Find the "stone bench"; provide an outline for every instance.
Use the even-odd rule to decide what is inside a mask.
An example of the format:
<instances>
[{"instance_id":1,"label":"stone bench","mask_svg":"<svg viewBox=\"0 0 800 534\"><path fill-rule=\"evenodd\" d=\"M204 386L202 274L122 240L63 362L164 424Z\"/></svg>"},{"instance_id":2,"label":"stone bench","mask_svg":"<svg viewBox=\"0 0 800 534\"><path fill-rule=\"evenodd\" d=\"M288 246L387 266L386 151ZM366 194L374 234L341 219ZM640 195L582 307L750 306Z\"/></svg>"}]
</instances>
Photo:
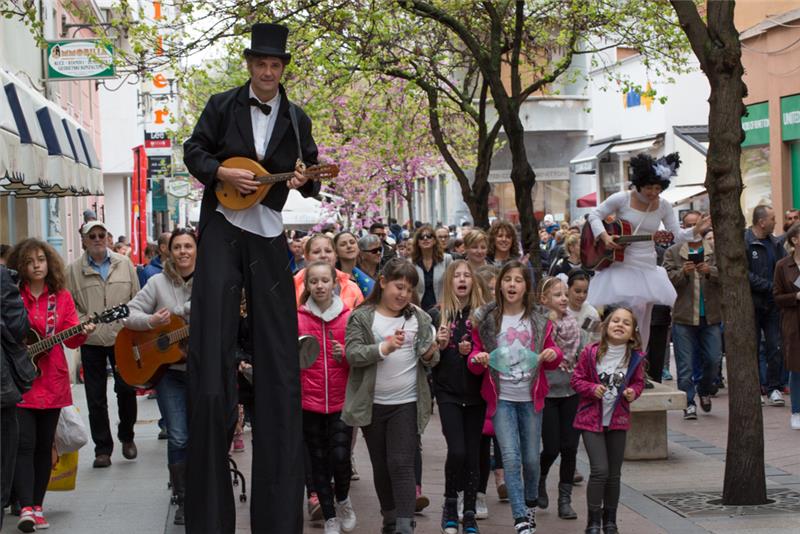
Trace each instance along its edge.
<instances>
[{"instance_id":1,"label":"stone bench","mask_svg":"<svg viewBox=\"0 0 800 534\"><path fill-rule=\"evenodd\" d=\"M644 390L641 396L631 404L631 424L626 439L625 460L634 460L668 459L667 421L667 411L685 409L687 405L686 394L680 390L676 390L662 384L653 382L654 388Z\"/></svg>"}]
</instances>

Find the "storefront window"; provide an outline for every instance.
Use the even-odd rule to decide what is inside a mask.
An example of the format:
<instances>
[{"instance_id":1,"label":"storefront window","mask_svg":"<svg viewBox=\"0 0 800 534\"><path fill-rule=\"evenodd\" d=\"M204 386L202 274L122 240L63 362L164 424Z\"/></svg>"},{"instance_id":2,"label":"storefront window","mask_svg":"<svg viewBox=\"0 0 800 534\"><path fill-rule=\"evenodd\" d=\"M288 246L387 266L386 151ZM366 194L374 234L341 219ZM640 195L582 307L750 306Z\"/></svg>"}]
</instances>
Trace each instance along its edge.
<instances>
[{"instance_id":1,"label":"storefront window","mask_svg":"<svg viewBox=\"0 0 800 534\"><path fill-rule=\"evenodd\" d=\"M545 181L539 181L534 185L533 195L534 215L539 221L548 213L553 214L556 221L569 220L569 205L570 193L568 180L549 180ZM514 188L513 183L493 183L489 199L489 218L503 219L515 223L519 222L519 214L515 203Z\"/></svg>"},{"instance_id":2,"label":"storefront window","mask_svg":"<svg viewBox=\"0 0 800 534\"><path fill-rule=\"evenodd\" d=\"M760 204L772 204L772 192L769 153L769 146L757 146L742 149L741 160L741 171L744 188L741 200L743 212L747 218L754 208Z\"/></svg>"}]
</instances>

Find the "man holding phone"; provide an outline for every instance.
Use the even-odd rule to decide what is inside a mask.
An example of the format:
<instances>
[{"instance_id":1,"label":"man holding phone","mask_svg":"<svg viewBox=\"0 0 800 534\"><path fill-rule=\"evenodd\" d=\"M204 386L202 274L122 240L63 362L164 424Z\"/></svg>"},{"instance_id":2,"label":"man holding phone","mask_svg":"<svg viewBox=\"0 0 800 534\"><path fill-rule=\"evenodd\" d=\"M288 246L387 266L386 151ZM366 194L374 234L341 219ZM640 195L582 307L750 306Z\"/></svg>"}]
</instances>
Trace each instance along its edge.
<instances>
[{"instance_id":1,"label":"man holding phone","mask_svg":"<svg viewBox=\"0 0 800 534\"><path fill-rule=\"evenodd\" d=\"M722 352L721 311L720 301L721 289L712 244L702 238L695 242L675 245L666 250L663 265L677 292L677 297L673 310L673 340L678 377L678 388L687 394L687 407L684 411L684 419L696 419L695 386L704 412L711 411L711 396L713 392L713 382L718 370ZM695 385L694 380L693 355L699 351L702 366L699 383ZM690 211L683 216L684 227L692 227L702 215L696 211Z\"/></svg>"}]
</instances>

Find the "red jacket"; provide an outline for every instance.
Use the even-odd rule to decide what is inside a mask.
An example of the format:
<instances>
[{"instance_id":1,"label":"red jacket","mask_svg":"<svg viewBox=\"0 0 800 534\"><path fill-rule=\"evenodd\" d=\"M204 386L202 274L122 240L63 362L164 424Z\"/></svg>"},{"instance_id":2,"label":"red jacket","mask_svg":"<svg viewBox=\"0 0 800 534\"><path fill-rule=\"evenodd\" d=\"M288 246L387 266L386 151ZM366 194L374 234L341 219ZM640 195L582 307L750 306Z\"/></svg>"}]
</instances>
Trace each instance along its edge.
<instances>
[{"instance_id":1,"label":"red jacket","mask_svg":"<svg viewBox=\"0 0 800 534\"><path fill-rule=\"evenodd\" d=\"M579 404L573 425L576 429L594 432L602 432L603 402L593 394L600 382L597 370L597 352L599 344L595 343L586 347L579 357L571 381L571 386L580 396ZM623 392L628 386L635 391L635 399L639 397L644 389L644 364L645 358L639 351L634 351L628 366L624 385L620 387L614 411L608 428L612 430L628 430L630 423L630 403L623 397Z\"/></svg>"},{"instance_id":2,"label":"red jacket","mask_svg":"<svg viewBox=\"0 0 800 534\"><path fill-rule=\"evenodd\" d=\"M337 299L339 303L336 311L329 308L323 316L325 320L312 310L306 303L298 309L298 327L299 335L313 335L320 343L320 354L310 367L301 371L302 409L308 411L327 414L341 411L345 400L345 393L349 372L349 364L344 355L338 359L333 356L333 340L339 341L344 351L346 325L351 311Z\"/></svg>"},{"instance_id":3,"label":"red jacket","mask_svg":"<svg viewBox=\"0 0 800 534\"><path fill-rule=\"evenodd\" d=\"M41 374L34 381L31 389L23 395L23 400L17 406L32 409L54 409L72 405L72 400L68 366L63 348L59 343L37 361ZM28 316L31 327L44 339L47 330L46 325L50 295L46 285L42 294L37 298L32 295L27 284L23 283L20 291ZM55 295L55 334L79 324L78 316L70 291L63 289ZM63 342L67 347L75 349L85 342L86 336L80 333Z\"/></svg>"},{"instance_id":4,"label":"red jacket","mask_svg":"<svg viewBox=\"0 0 800 534\"><path fill-rule=\"evenodd\" d=\"M531 393L535 411L542 411L549 388L546 375L542 370L553 370L557 368L563 359L563 352L552 339L553 327L552 322L547 321L544 331L544 341L541 348L535 347L535 336L532 336L530 350L537 352L550 348L556 352L557 357L549 362L542 362L538 374L538 378L532 382ZM484 350L480 327L473 330L473 351L468 360L468 367L473 374L484 375L481 391L482 396L487 402L486 419L490 420L496 412L497 402L499 395L499 383L496 378L496 372L472 361L472 356ZM493 435L493 427L484 423L483 434L488 435ZM482 319L488 325L494 324L491 316ZM488 335L496 335L492 326Z\"/></svg>"}]
</instances>

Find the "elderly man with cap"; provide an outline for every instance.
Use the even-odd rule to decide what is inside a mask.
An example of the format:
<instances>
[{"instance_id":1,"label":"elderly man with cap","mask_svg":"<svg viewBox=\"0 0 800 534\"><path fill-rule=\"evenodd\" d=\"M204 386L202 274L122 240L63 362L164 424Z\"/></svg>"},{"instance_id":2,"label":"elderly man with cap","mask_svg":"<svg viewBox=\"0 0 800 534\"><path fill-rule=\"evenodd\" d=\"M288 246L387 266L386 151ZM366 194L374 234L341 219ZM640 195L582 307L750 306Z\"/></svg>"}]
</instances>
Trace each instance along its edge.
<instances>
[{"instance_id":1,"label":"elderly man with cap","mask_svg":"<svg viewBox=\"0 0 800 534\"><path fill-rule=\"evenodd\" d=\"M251 491L251 528L253 532L285 534L302 532L303 480L302 425L295 293L281 213L291 188L306 196L316 195L320 187L296 169L298 160L308 165L317 163L317 148L311 133L311 121L300 107L290 102L280 82L291 56L286 51L288 28L274 24L255 24L252 29L252 45L244 51L250 80L242 86L211 96L183 150L187 170L205 186L199 224L200 241L192 295L191 329L188 360L189 438L187 464L186 532L232 533L235 529L235 506L227 456L237 419L236 352L241 292L246 291L248 331L252 333L254 385L253 448ZM260 185L249 170L221 167L221 162L235 155L256 160L270 173L295 172L291 181L273 184L263 201L249 208L234 211L218 203L214 188L221 182L229 182L242 194L252 193Z\"/></svg>"},{"instance_id":2,"label":"elderly man with cap","mask_svg":"<svg viewBox=\"0 0 800 534\"><path fill-rule=\"evenodd\" d=\"M140 289L136 270L129 259L108 249L107 244L108 229L103 222L95 220L84 224L81 229L84 252L77 260L68 266L66 284L73 297L81 321L108 308L129 302ZM110 466L114 444L109 421L106 391L108 363L115 369L114 346L116 335L121 328L120 323L98 324L81 349L81 362L83 370L92 439L95 445L95 459L92 467L101 468ZM115 370L114 377L120 423L116 434L122 445L122 455L130 460L137 458L137 450L134 440L134 426L137 416L137 403L134 389L126 385Z\"/></svg>"}]
</instances>

